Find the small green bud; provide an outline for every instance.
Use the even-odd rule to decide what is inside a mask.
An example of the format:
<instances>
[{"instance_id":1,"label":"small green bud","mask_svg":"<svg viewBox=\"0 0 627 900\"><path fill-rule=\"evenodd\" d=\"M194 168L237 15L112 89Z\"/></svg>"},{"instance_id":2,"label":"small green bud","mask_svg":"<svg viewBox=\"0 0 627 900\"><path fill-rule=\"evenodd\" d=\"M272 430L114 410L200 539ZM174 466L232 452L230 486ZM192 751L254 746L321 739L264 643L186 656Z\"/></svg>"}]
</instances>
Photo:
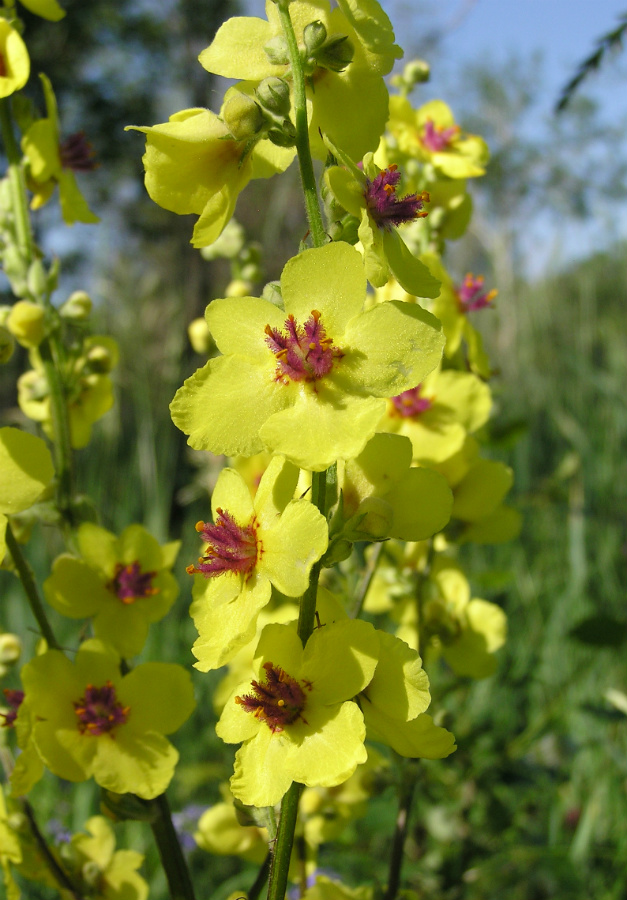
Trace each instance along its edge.
<instances>
[{"instance_id":1,"label":"small green bud","mask_svg":"<svg viewBox=\"0 0 627 900\"><path fill-rule=\"evenodd\" d=\"M92 310L92 301L88 294L83 290L79 290L72 293L59 309L59 312L62 317L73 321L84 321L88 319Z\"/></svg>"},{"instance_id":2,"label":"small green bud","mask_svg":"<svg viewBox=\"0 0 627 900\"><path fill-rule=\"evenodd\" d=\"M235 219L231 219L222 233L213 244L206 247L201 248L200 252L203 258L209 261L220 258L233 259L237 257L241 252L245 243L245 233L243 227Z\"/></svg>"},{"instance_id":3,"label":"small green bud","mask_svg":"<svg viewBox=\"0 0 627 900\"><path fill-rule=\"evenodd\" d=\"M327 568L335 566L336 564L349 558L352 552L353 546L352 542L344 538L340 538L331 542L330 546L322 558L322 566Z\"/></svg>"},{"instance_id":4,"label":"small green bud","mask_svg":"<svg viewBox=\"0 0 627 900\"><path fill-rule=\"evenodd\" d=\"M95 345L89 350L86 358L85 369L90 373L99 375L109 373L112 369L114 365L113 359L109 349L101 345Z\"/></svg>"},{"instance_id":5,"label":"small green bud","mask_svg":"<svg viewBox=\"0 0 627 900\"><path fill-rule=\"evenodd\" d=\"M102 804L111 815L118 820L133 820L150 822L158 818L158 810L152 801L144 800L130 793L120 794L103 789L101 796Z\"/></svg>"},{"instance_id":6,"label":"small green bud","mask_svg":"<svg viewBox=\"0 0 627 900\"><path fill-rule=\"evenodd\" d=\"M23 297L28 296L29 292L27 281L27 266L25 258L19 249L16 244L9 244L4 248L3 255L3 269L5 274L9 280L14 294L19 297Z\"/></svg>"},{"instance_id":7,"label":"small green bud","mask_svg":"<svg viewBox=\"0 0 627 900\"><path fill-rule=\"evenodd\" d=\"M226 102L221 113L221 117L235 140L240 141L247 140L259 133L263 127L265 119L262 110L252 97L235 90Z\"/></svg>"},{"instance_id":8,"label":"small green bud","mask_svg":"<svg viewBox=\"0 0 627 900\"><path fill-rule=\"evenodd\" d=\"M264 47L264 51L270 63L274 65L289 65L289 50L284 37L279 34L268 42Z\"/></svg>"},{"instance_id":9,"label":"small green bud","mask_svg":"<svg viewBox=\"0 0 627 900\"><path fill-rule=\"evenodd\" d=\"M19 343L23 346L29 348L38 347L45 335L45 311L43 307L28 300L20 300L13 307L7 319L6 326Z\"/></svg>"},{"instance_id":10,"label":"small green bud","mask_svg":"<svg viewBox=\"0 0 627 900\"><path fill-rule=\"evenodd\" d=\"M353 540L379 540L388 536L392 525L393 513L391 505L382 498L374 497L367 497L360 503L357 511L347 524L345 534Z\"/></svg>"},{"instance_id":11,"label":"small green bud","mask_svg":"<svg viewBox=\"0 0 627 900\"><path fill-rule=\"evenodd\" d=\"M289 119L285 119L281 128L273 128L269 130L267 136L271 142L280 147L291 147L295 145L296 137L295 127Z\"/></svg>"},{"instance_id":12,"label":"small green bud","mask_svg":"<svg viewBox=\"0 0 627 900\"><path fill-rule=\"evenodd\" d=\"M346 35L332 35L328 40L325 45L318 50L315 55L315 61L318 66L340 73L352 62L354 55L354 47Z\"/></svg>"},{"instance_id":13,"label":"small green bud","mask_svg":"<svg viewBox=\"0 0 627 900\"><path fill-rule=\"evenodd\" d=\"M207 356L211 350L213 345L213 340L207 324L204 318L200 317L193 320L189 325L187 330L190 343L194 351L201 355Z\"/></svg>"},{"instance_id":14,"label":"small green bud","mask_svg":"<svg viewBox=\"0 0 627 900\"><path fill-rule=\"evenodd\" d=\"M97 863L93 860L88 860L81 868L82 881L90 888L98 888L102 879L102 872Z\"/></svg>"},{"instance_id":15,"label":"small green bud","mask_svg":"<svg viewBox=\"0 0 627 900\"><path fill-rule=\"evenodd\" d=\"M262 293L262 297L270 302L277 307L283 309L283 302L280 283L277 281L271 281L264 286Z\"/></svg>"},{"instance_id":16,"label":"small green bud","mask_svg":"<svg viewBox=\"0 0 627 900\"><path fill-rule=\"evenodd\" d=\"M241 267L240 275L241 279L247 282L252 283L260 281L262 277L262 271L259 265L253 262Z\"/></svg>"},{"instance_id":17,"label":"small green bud","mask_svg":"<svg viewBox=\"0 0 627 900\"><path fill-rule=\"evenodd\" d=\"M28 269L27 282L29 290L32 296L39 298L43 297L47 289L47 273L41 259L35 259Z\"/></svg>"},{"instance_id":18,"label":"small green bud","mask_svg":"<svg viewBox=\"0 0 627 900\"><path fill-rule=\"evenodd\" d=\"M256 89L255 94L260 104L269 112L280 117L285 118L289 117L291 107L291 103L289 86L284 79L272 76L263 80Z\"/></svg>"},{"instance_id":19,"label":"small green bud","mask_svg":"<svg viewBox=\"0 0 627 900\"><path fill-rule=\"evenodd\" d=\"M327 29L321 21L317 20L308 24L304 29L303 36L305 47L309 55L313 55L320 49L327 39Z\"/></svg>"},{"instance_id":20,"label":"small green bud","mask_svg":"<svg viewBox=\"0 0 627 900\"><path fill-rule=\"evenodd\" d=\"M15 341L12 335L6 327L0 324L0 364L6 364L12 357L15 347Z\"/></svg>"}]
</instances>

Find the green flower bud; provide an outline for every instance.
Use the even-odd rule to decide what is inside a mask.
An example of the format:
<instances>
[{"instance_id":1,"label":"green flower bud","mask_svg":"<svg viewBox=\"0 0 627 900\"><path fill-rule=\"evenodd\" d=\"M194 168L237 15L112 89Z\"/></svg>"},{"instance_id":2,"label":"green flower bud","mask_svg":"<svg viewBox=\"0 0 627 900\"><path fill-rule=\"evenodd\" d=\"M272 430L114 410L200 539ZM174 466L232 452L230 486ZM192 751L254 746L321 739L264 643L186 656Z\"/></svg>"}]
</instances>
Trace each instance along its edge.
<instances>
[{"instance_id":1,"label":"green flower bud","mask_svg":"<svg viewBox=\"0 0 627 900\"><path fill-rule=\"evenodd\" d=\"M303 37L306 49L309 55L313 55L320 49L327 39L327 29L321 21L317 20L306 25L303 32Z\"/></svg>"},{"instance_id":2,"label":"green flower bud","mask_svg":"<svg viewBox=\"0 0 627 900\"><path fill-rule=\"evenodd\" d=\"M200 317L193 320L188 327L188 337L193 350L200 355L208 355L213 345L211 334L204 318Z\"/></svg>"},{"instance_id":3,"label":"green flower bud","mask_svg":"<svg viewBox=\"0 0 627 900\"><path fill-rule=\"evenodd\" d=\"M220 258L230 259L234 259L242 252L245 242L245 233L243 227L235 219L231 219L222 233L214 243L206 247L201 248L200 252L203 258L209 261Z\"/></svg>"},{"instance_id":4,"label":"green flower bud","mask_svg":"<svg viewBox=\"0 0 627 900\"><path fill-rule=\"evenodd\" d=\"M15 341L9 330L2 325L0 325L0 364L6 364L12 357L15 347Z\"/></svg>"},{"instance_id":5,"label":"green flower bud","mask_svg":"<svg viewBox=\"0 0 627 900\"><path fill-rule=\"evenodd\" d=\"M354 55L354 47L346 35L332 35L328 40L326 44L317 51L315 55L315 60L318 66L340 73L352 62Z\"/></svg>"},{"instance_id":6,"label":"green flower bud","mask_svg":"<svg viewBox=\"0 0 627 900\"><path fill-rule=\"evenodd\" d=\"M296 133L295 128L289 119L285 119L281 128L273 128L268 132L267 136L275 145L283 147L291 147L295 145Z\"/></svg>"},{"instance_id":7,"label":"green flower bud","mask_svg":"<svg viewBox=\"0 0 627 900\"><path fill-rule=\"evenodd\" d=\"M17 635L10 633L0 634L0 666L9 666L14 664L19 660L22 650L22 643L20 639Z\"/></svg>"},{"instance_id":8,"label":"green flower bud","mask_svg":"<svg viewBox=\"0 0 627 900\"><path fill-rule=\"evenodd\" d=\"M264 51L269 61L274 65L289 65L289 50L286 42L283 36L277 35L268 42L264 47Z\"/></svg>"},{"instance_id":9,"label":"green flower bud","mask_svg":"<svg viewBox=\"0 0 627 900\"><path fill-rule=\"evenodd\" d=\"M289 117L291 106L290 92L288 84L284 79L277 77L268 77L261 82L255 91L255 95L262 106L269 112L280 117L285 118Z\"/></svg>"},{"instance_id":10,"label":"green flower bud","mask_svg":"<svg viewBox=\"0 0 627 900\"><path fill-rule=\"evenodd\" d=\"M360 504L357 512L346 525L346 535L355 540L373 539L379 540L388 536L393 520L393 508L386 500L376 497L366 497Z\"/></svg>"},{"instance_id":11,"label":"green flower bud","mask_svg":"<svg viewBox=\"0 0 627 900\"><path fill-rule=\"evenodd\" d=\"M99 375L109 373L112 369L114 365L113 359L109 350L105 347L101 345L96 345L88 351L86 359L85 368L88 372Z\"/></svg>"},{"instance_id":12,"label":"green flower bud","mask_svg":"<svg viewBox=\"0 0 627 900\"><path fill-rule=\"evenodd\" d=\"M47 287L47 274L41 259L36 259L30 266L28 271L27 282L30 293L36 298L40 298L46 293Z\"/></svg>"},{"instance_id":13,"label":"green flower bud","mask_svg":"<svg viewBox=\"0 0 627 900\"><path fill-rule=\"evenodd\" d=\"M253 289L253 287L251 283L242 279L233 279L226 288L225 295L227 297L243 297L250 296Z\"/></svg>"},{"instance_id":14,"label":"green flower bud","mask_svg":"<svg viewBox=\"0 0 627 900\"><path fill-rule=\"evenodd\" d=\"M322 558L322 567L332 567L341 562L349 558L352 552L353 546L353 542L344 538L334 540L330 545L329 548Z\"/></svg>"},{"instance_id":15,"label":"green flower bud","mask_svg":"<svg viewBox=\"0 0 627 900\"><path fill-rule=\"evenodd\" d=\"M264 286L262 293L262 297L270 302L278 308L283 308L283 302L280 284L278 281L271 281Z\"/></svg>"},{"instance_id":16,"label":"green flower bud","mask_svg":"<svg viewBox=\"0 0 627 900\"><path fill-rule=\"evenodd\" d=\"M104 789L101 796L102 804L117 820L133 820L149 822L155 820L158 816L158 811L151 801L145 800L131 793L119 794Z\"/></svg>"},{"instance_id":17,"label":"green flower bud","mask_svg":"<svg viewBox=\"0 0 627 900\"><path fill-rule=\"evenodd\" d=\"M4 248L3 255L3 269L5 274L9 280L14 294L19 297L27 296L29 292L26 278L27 270L26 260L18 247L14 244L10 244Z\"/></svg>"},{"instance_id":18,"label":"green flower bud","mask_svg":"<svg viewBox=\"0 0 627 900\"><path fill-rule=\"evenodd\" d=\"M6 326L19 343L23 346L29 348L38 347L45 335L45 309L29 300L20 300L13 307L7 319Z\"/></svg>"},{"instance_id":19,"label":"green flower bud","mask_svg":"<svg viewBox=\"0 0 627 900\"><path fill-rule=\"evenodd\" d=\"M72 293L60 308L59 313L64 318L75 321L84 321L88 319L92 309L92 301L88 294L83 290L79 290Z\"/></svg>"},{"instance_id":20,"label":"green flower bud","mask_svg":"<svg viewBox=\"0 0 627 900\"><path fill-rule=\"evenodd\" d=\"M102 879L102 872L97 863L93 860L89 860L81 867L81 873L84 883L90 888L98 888Z\"/></svg>"},{"instance_id":21,"label":"green flower bud","mask_svg":"<svg viewBox=\"0 0 627 900\"><path fill-rule=\"evenodd\" d=\"M226 102L222 111L222 118L234 139L238 141L248 140L260 132L264 124L264 114L253 98L236 90Z\"/></svg>"},{"instance_id":22,"label":"green flower bud","mask_svg":"<svg viewBox=\"0 0 627 900\"><path fill-rule=\"evenodd\" d=\"M251 262L241 268L240 276L245 282L253 283L261 280L262 274L262 270L258 264Z\"/></svg>"}]
</instances>

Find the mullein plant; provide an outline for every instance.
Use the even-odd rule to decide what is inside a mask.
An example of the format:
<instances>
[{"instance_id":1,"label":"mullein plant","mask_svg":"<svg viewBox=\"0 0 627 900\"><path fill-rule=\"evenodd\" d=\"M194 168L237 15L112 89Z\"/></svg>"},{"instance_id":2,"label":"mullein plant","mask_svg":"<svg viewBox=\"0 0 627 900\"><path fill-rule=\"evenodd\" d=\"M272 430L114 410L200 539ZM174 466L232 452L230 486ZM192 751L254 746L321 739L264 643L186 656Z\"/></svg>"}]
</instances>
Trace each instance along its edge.
<instances>
[{"instance_id":1,"label":"mullein plant","mask_svg":"<svg viewBox=\"0 0 627 900\"><path fill-rule=\"evenodd\" d=\"M508 466L481 456L479 439L491 412L490 366L476 325L497 294L478 276L453 277L442 262L446 241L461 238L473 210L466 183L484 172L489 152L481 138L464 132L443 100L413 108L408 97L429 70L418 61L390 80L399 90L391 98L384 80L401 54L388 16L374 0L267 0L264 17L229 18L198 59L207 72L233 79L217 112L199 107L174 112L164 124L126 126L145 135L145 184L151 199L173 213L197 215L190 240L207 260L221 256L231 260L231 285L189 328L193 348L206 359L171 399L171 418L198 454L229 457L198 524L198 558L185 561L192 582L193 664L202 674L227 667L213 695L219 739L237 747L224 801L201 815L195 841L209 853L241 855L260 864L258 877L236 894L283 900L290 877L300 882L302 897L372 896L372 885L356 891L317 873L318 849L364 812L370 797L392 780L399 785L399 808L386 899L395 900L401 882L402 848L411 809L415 760L444 759L455 750L455 738L432 696L428 672L444 667L456 678L484 678L494 673L506 632L505 614L496 604L474 597L456 554L461 543L510 540L519 528L518 513L503 502L513 480ZM0 634L4 688L0 731L6 783L0 796L0 859L9 898L18 898L20 877L55 887L62 897L146 898L148 890L134 849L116 850L113 825L95 815L61 849L46 842L29 795L47 771L69 783L95 780L110 819L140 819L152 826L172 899L194 900L195 892L165 797L180 755L170 739L195 709L190 671L173 663L136 660L179 596L172 570L181 541L161 544L138 522L115 534L97 522L97 512L77 485L73 450L90 446L93 425L111 408L117 349L111 338L90 333L91 300L83 290L54 302L60 273L35 244L30 216L58 193L63 222L98 222L80 191L97 160L83 132L63 138L52 83L40 75L44 115L21 115L19 138L10 99L29 79L30 63L18 11L11 2L0 20L0 117L8 169L0 184L0 254L16 303L0 310L0 361L8 362L16 343L27 349L30 367L17 382L22 427L0 428L0 547L7 567L20 579L40 640L17 680L20 636ZM297 160L307 218L300 245L276 281L259 291L261 256L232 218L238 198L252 179L278 176ZM38 519L58 528L65 545L40 587L22 549ZM61 646L50 623L49 610L81 624L72 643ZM28 0L27 9L53 22L65 14L55 0Z\"/></svg>"}]
</instances>

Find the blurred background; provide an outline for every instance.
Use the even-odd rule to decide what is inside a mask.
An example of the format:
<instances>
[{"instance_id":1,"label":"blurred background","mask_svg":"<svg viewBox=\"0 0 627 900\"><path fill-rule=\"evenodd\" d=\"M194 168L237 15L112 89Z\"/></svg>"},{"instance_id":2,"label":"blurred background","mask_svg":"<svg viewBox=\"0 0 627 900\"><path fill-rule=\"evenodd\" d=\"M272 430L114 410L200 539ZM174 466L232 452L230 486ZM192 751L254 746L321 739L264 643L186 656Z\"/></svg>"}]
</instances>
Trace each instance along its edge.
<instances>
[{"instance_id":1,"label":"blurred background","mask_svg":"<svg viewBox=\"0 0 627 900\"><path fill-rule=\"evenodd\" d=\"M448 265L456 281L471 270L500 291L495 306L477 321L494 366L495 412L486 436L488 453L515 468L514 500L525 521L519 540L499 547L466 547L463 557L475 594L497 602L508 611L510 634L495 677L461 685L441 699L460 748L449 760L424 766L404 875L419 897L477 900L555 898L624 898L627 890L627 641L626 564L627 356L625 343L627 216L627 54L607 50L557 114L562 91L626 13L623 0L386 0L406 60L420 56L431 64L431 81L411 95L415 107L436 96L447 101L464 129L487 138L492 156L487 175L471 184L476 209L469 234L449 249ZM176 611L152 631L144 656L190 664L194 629L187 615L191 588L183 567L198 554L193 522L208 516L207 476L168 417L168 403L183 379L203 362L187 342L186 327L230 280L224 262L208 262L189 246L193 217L178 217L154 205L143 191L142 136L122 130L126 124L151 125L191 105L218 108L225 85L212 81L196 60L224 18L242 12L263 15L260 1L243 6L227 0L65 0L68 16L54 25L24 13L34 72L46 71L56 89L65 134L84 129L96 150L101 167L80 183L103 224L63 228L53 203L36 215L37 240L63 263L59 303L77 287L88 289L96 305L97 332L114 335L120 346L116 407L97 426L90 447L79 453L80 486L96 500L104 526L116 531L141 521L161 539L184 539L178 569L182 588ZM239 200L236 217L263 247L264 281L276 278L306 228L296 168L275 181L251 183ZM203 711L175 737L184 761L171 792L175 810L218 800L218 782L230 774L232 751L217 742L211 724L211 694L219 676L193 673ZM364 819L322 852L323 864L354 885L385 879L388 845L395 814L394 791L383 786ZM61 826L80 827L97 808L97 794L88 784L61 801L46 781L34 802ZM190 862L208 897L226 898L242 863L203 855L189 840ZM3 572L4 629L23 632L32 626L12 579ZM147 830L127 825L131 845L146 853L154 898L164 895ZM27 361L17 353L0 389L9 420L18 421L14 383ZM30 552L42 574L59 547L45 532ZM31 79L33 98L43 106L36 79Z\"/></svg>"}]
</instances>

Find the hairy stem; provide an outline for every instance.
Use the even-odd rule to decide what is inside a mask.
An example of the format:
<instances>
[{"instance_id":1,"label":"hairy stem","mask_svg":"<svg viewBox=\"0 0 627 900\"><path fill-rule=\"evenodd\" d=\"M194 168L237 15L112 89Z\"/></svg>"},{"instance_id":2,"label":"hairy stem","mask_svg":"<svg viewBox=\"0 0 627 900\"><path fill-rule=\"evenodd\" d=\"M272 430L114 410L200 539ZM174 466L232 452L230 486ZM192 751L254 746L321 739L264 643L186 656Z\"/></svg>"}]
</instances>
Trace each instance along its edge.
<instances>
[{"instance_id":1,"label":"hairy stem","mask_svg":"<svg viewBox=\"0 0 627 900\"><path fill-rule=\"evenodd\" d=\"M13 533L10 523L7 523L6 534L6 541L8 549L29 602L32 611L42 635L45 639L49 648L58 650L62 649L55 637L46 615L43 603L36 585L33 573L21 550L20 546Z\"/></svg>"},{"instance_id":2,"label":"hairy stem","mask_svg":"<svg viewBox=\"0 0 627 900\"><path fill-rule=\"evenodd\" d=\"M271 864L267 900L284 900L296 824L300 796L302 785L297 782L293 782L282 800L280 817L275 848Z\"/></svg>"},{"instance_id":3,"label":"hairy stem","mask_svg":"<svg viewBox=\"0 0 627 900\"><path fill-rule=\"evenodd\" d=\"M308 221L314 247L321 247L327 242L319 202L309 140L306 103L305 78L297 41L289 11L289 0L278 0L277 6L284 36L288 45L293 83L293 97L297 152Z\"/></svg>"},{"instance_id":4,"label":"hairy stem","mask_svg":"<svg viewBox=\"0 0 627 900\"><path fill-rule=\"evenodd\" d=\"M26 799L22 798L20 804L28 822L31 833L46 864L57 884L63 891L68 892L72 900L84 900L82 893L79 892L66 872L51 851L47 843L36 822L33 810L30 804Z\"/></svg>"}]
</instances>

